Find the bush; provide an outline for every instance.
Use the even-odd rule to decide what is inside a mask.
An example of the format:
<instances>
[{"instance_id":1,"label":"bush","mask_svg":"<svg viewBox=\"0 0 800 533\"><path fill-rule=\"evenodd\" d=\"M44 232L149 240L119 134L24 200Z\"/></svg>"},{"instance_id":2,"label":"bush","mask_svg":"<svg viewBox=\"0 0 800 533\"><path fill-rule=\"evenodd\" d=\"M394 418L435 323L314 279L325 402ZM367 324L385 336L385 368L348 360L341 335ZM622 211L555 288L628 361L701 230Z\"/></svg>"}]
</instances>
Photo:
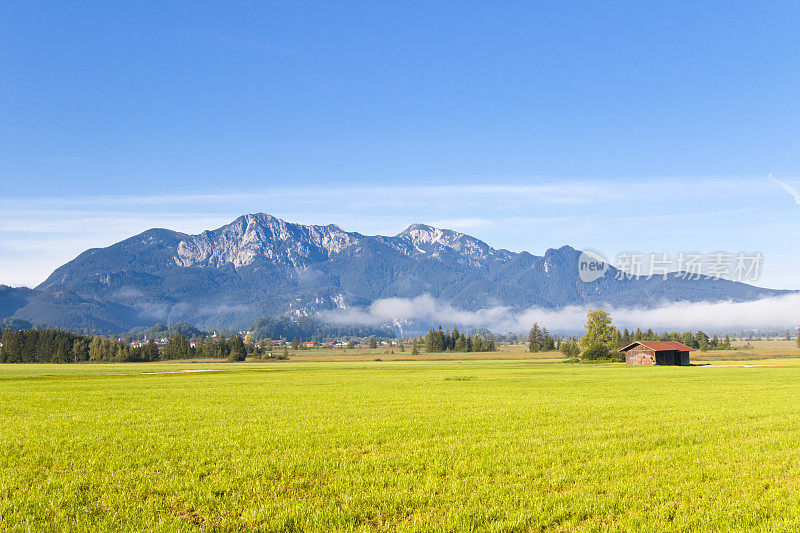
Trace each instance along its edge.
<instances>
[{"instance_id":1,"label":"bush","mask_svg":"<svg viewBox=\"0 0 800 533\"><path fill-rule=\"evenodd\" d=\"M585 360L610 360L611 356L611 352L606 345L598 343L594 343L589 347L581 354L581 358Z\"/></svg>"},{"instance_id":2,"label":"bush","mask_svg":"<svg viewBox=\"0 0 800 533\"><path fill-rule=\"evenodd\" d=\"M561 343L559 348L560 352L568 358L576 358L580 353L580 349L577 342L570 340L566 340Z\"/></svg>"}]
</instances>

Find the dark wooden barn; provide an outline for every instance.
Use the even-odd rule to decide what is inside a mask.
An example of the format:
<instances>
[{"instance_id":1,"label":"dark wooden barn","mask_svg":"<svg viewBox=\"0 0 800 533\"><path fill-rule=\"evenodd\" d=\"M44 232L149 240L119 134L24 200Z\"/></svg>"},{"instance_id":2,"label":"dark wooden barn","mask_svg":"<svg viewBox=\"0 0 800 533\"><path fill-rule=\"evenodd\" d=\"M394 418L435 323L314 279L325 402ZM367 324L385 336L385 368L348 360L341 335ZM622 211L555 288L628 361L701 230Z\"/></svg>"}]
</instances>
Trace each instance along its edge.
<instances>
[{"instance_id":1,"label":"dark wooden barn","mask_svg":"<svg viewBox=\"0 0 800 533\"><path fill-rule=\"evenodd\" d=\"M637 341L619 350L626 353L626 363L633 365L671 365L688 366L690 363L689 356L689 352L695 350L677 341Z\"/></svg>"}]
</instances>

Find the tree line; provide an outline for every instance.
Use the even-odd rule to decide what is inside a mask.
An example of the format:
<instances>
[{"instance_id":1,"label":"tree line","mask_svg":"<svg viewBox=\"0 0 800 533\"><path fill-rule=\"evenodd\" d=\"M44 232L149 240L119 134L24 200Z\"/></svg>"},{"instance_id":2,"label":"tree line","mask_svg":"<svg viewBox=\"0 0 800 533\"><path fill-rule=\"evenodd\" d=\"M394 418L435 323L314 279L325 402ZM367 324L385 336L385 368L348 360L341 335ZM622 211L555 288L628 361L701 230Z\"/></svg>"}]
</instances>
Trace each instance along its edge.
<instances>
[{"instance_id":1,"label":"tree line","mask_svg":"<svg viewBox=\"0 0 800 533\"><path fill-rule=\"evenodd\" d=\"M394 333L391 328L362 325L345 325L333 324L309 317L262 317L254 321L248 328L254 339L303 339L309 341L322 342L328 340L339 339L364 338L372 336L380 338L394 337Z\"/></svg>"},{"instance_id":2,"label":"tree line","mask_svg":"<svg viewBox=\"0 0 800 533\"><path fill-rule=\"evenodd\" d=\"M710 337L702 331L668 332L657 334L650 328L645 333L639 328L632 332L626 328L621 332L613 325L611 315L602 309L595 309L588 312L584 335L580 338L562 339L549 333L547 329L535 323L529 332L529 352L551 351L557 349L570 359L580 355L585 359L601 359L624 360L624 356L618 350L636 341L677 341L689 347L703 351L712 350L728 350L732 348L730 336L726 334L722 339L716 335ZM800 347L800 338L797 343Z\"/></svg>"},{"instance_id":3,"label":"tree line","mask_svg":"<svg viewBox=\"0 0 800 533\"><path fill-rule=\"evenodd\" d=\"M16 331L12 329L4 329L0 338L2 345L0 349L0 363L65 363L92 362L132 362L155 361L162 359L159 347L151 341L141 346L135 347L106 337L81 335L61 330L32 329Z\"/></svg>"},{"instance_id":4,"label":"tree line","mask_svg":"<svg viewBox=\"0 0 800 533\"><path fill-rule=\"evenodd\" d=\"M731 340L729 335L720 338L716 335L710 337L701 330L694 333L690 331L682 332L664 332L657 335L651 328L644 332L639 328L633 333L626 328L620 333L618 329L612 326L606 329L602 318L600 323L593 326L596 331L603 331L603 343L608 345L610 349L619 349L638 341L676 341L695 349L703 351L712 350L732 350ZM528 343L530 352L543 352L559 349L564 342L575 341L575 338L566 339L550 334L547 329L535 323L529 332ZM592 316L590 312L589 322L592 322ZM597 320L597 314L593 320Z\"/></svg>"},{"instance_id":5,"label":"tree line","mask_svg":"<svg viewBox=\"0 0 800 533\"><path fill-rule=\"evenodd\" d=\"M702 331L698 331L694 333L690 331L682 332L665 332L659 335L654 332L650 329L643 333L639 327L635 332L630 332L626 327L620 335L620 341L621 347L627 346L633 342L642 341L676 341L695 349L703 351L712 350L728 350L732 348L730 336L726 334L722 339L716 335L710 337Z\"/></svg>"},{"instance_id":6,"label":"tree line","mask_svg":"<svg viewBox=\"0 0 800 533\"><path fill-rule=\"evenodd\" d=\"M450 352L483 352L496 351L496 344L493 334L486 339L478 335L465 334L459 331L456 326L449 330L443 330L441 326L435 331L432 327L424 339L425 350L429 353Z\"/></svg>"},{"instance_id":7,"label":"tree line","mask_svg":"<svg viewBox=\"0 0 800 533\"><path fill-rule=\"evenodd\" d=\"M239 335L234 335L229 338L203 339L193 342L179 333L174 333L164 345L158 345L153 339L136 346L107 337L77 334L62 330L48 329L31 329L17 331L9 328L3 330L0 336L0 363L68 363L91 362L142 362L193 358L226 359L232 361L243 361L248 356L263 358L272 354L272 346L262 341L257 344L245 344ZM283 352L275 355L276 359L287 359L286 348Z\"/></svg>"}]
</instances>

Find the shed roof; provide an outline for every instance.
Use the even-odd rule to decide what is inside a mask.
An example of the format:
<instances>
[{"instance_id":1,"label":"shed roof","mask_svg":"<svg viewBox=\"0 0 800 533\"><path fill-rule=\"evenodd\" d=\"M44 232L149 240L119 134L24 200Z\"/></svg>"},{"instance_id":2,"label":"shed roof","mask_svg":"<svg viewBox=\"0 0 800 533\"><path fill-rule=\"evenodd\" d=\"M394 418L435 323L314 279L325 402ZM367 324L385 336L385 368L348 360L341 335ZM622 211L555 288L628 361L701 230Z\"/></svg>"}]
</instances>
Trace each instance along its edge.
<instances>
[{"instance_id":1,"label":"shed roof","mask_svg":"<svg viewBox=\"0 0 800 533\"><path fill-rule=\"evenodd\" d=\"M627 351L638 345L642 345L654 351L695 351L694 349L676 341L651 341L636 341L619 350L622 351Z\"/></svg>"}]
</instances>

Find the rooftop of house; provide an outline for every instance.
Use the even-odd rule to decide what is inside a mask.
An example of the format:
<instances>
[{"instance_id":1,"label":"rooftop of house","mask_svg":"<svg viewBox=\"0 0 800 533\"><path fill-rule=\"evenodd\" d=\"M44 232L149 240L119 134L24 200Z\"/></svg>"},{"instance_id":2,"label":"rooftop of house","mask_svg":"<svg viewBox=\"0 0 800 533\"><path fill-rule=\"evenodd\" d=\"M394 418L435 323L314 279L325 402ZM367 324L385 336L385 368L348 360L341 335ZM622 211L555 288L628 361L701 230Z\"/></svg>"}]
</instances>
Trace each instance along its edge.
<instances>
[{"instance_id":1,"label":"rooftop of house","mask_svg":"<svg viewBox=\"0 0 800 533\"><path fill-rule=\"evenodd\" d=\"M619 351L627 351L638 345L641 345L655 351L695 351L694 349L676 341L636 341L623 348Z\"/></svg>"}]
</instances>

